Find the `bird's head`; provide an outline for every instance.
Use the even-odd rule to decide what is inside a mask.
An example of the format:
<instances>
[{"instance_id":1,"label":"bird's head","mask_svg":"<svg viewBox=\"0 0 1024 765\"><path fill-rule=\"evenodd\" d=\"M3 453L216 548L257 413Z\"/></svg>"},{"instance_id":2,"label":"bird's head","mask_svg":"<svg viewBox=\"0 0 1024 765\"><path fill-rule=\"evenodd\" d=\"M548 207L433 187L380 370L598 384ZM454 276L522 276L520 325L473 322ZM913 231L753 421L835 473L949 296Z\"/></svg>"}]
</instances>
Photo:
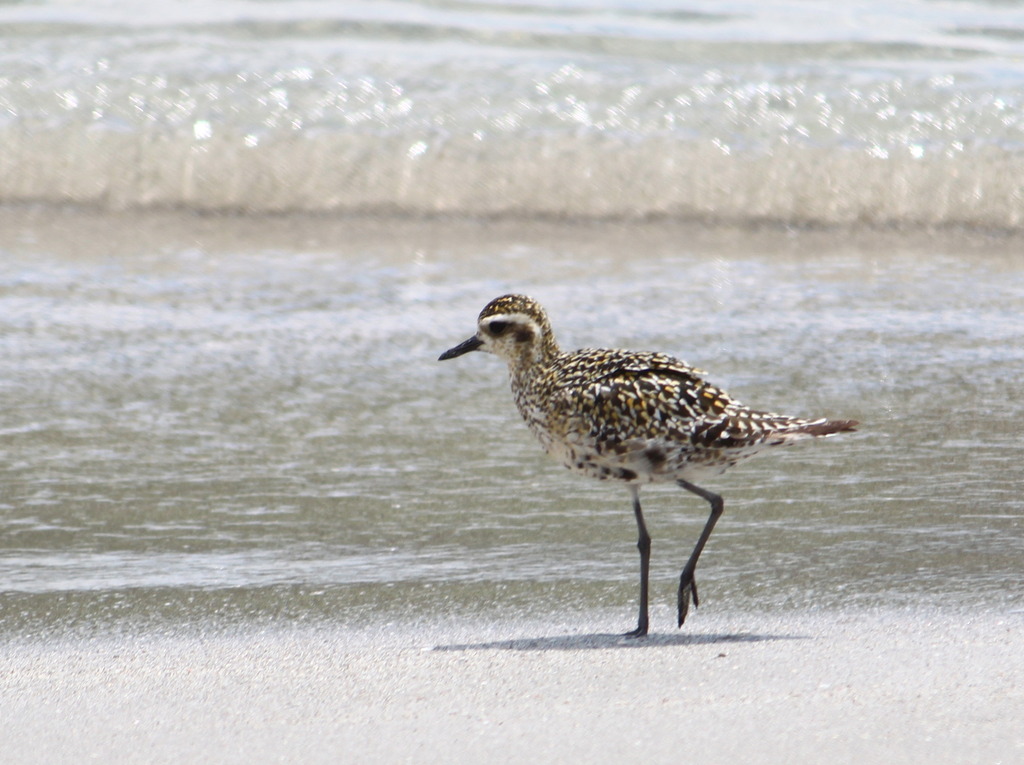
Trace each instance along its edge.
<instances>
[{"instance_id":1,"label":"bird's head","mask_svg":"<svg viewBox=\"0 0 1024 765\"><path fill-rule=\"evenodd\" d=\"M513 370L543 362L559 352L545 311L534 299L522 295L510 294L496 298L486 305L477 318L477 334L442 354L438 360L451 359L472 351L484 351L492 353L504 359Z\"/></svg>"}]
</instances>

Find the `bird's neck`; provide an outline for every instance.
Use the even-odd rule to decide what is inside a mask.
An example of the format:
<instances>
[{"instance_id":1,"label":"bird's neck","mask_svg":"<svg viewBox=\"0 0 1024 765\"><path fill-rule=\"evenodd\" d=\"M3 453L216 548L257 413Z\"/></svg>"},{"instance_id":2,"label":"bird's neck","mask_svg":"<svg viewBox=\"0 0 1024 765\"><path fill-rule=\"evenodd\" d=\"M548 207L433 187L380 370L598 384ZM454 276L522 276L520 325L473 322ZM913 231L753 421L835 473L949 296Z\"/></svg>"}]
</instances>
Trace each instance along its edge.
<instances>
[{"instance_id":1,"label":"bird's neck","mask_svg":"<svg viewBox=\"0 0 1024 765\"><path fill-rule=\"evenodd\" d=\"M538 375L551 366L561 353L560 349L554 339L548 335L541 343L530 345L515 355L506 359L511 376L522 382Z\"/></svg>"}]
</instances>

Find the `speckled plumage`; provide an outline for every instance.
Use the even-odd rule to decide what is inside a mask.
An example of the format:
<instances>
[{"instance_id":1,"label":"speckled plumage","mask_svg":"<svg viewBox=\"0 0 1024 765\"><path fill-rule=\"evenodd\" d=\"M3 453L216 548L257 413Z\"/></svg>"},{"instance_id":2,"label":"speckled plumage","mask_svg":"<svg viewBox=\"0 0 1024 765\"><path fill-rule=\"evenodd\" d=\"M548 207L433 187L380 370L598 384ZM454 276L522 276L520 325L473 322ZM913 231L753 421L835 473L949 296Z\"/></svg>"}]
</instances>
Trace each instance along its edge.
<instances>
[{"instance_id":1,"label":"speckled plumage","mask_svg":"<svg viewBox=\"0 0 1024 765\"><path fill-rule=\"evenodd\" d=\"M507 362L516 407L546 451L570 470L599 479L622 482L630 487L640 538L642 571L640 620L632 636L647 634L646 583L650 544L639 503L639 487L642 483L671 481L710 501L712 516L680 579L679 624L685 619L691 593L697 602L692 570L722 508L721 498L691 483L715 475L771 447L854 429L856 422L798 418L750 409L704 380L703 372L665 354L589 348L566 353L559 349L545 311L536 301L521 295L504 295L490 302L479 315L477 334L441 356L442 361L477 349L494 353Z\"/></svg>"}]
</instances>

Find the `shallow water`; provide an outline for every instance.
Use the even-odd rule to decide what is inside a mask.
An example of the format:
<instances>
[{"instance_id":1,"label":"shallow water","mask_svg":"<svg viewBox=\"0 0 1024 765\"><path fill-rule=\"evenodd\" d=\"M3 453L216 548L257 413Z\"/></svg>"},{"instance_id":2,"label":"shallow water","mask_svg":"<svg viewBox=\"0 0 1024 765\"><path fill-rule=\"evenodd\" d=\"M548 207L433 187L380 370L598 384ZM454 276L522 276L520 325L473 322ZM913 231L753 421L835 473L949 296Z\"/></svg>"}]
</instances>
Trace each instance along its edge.
<instances>
[{"instance_id":1,"label":"shallow water","mask_svg":"<svg viewBox=\"0 0 1024 765\"><path fill-rule=\"evenodd\" d=\"M636 592L635 532L626 491L573 476L544 457L515 413L501 362L479 354L440 364L436 355L471 334L476 314L488 299L511 289L532 294L546 305L563 346L612 345L669 351L700 367L745 403L789 413L857 418L860 433L796 448L742 466L709 487L724 494L727 508L698 568L703 609L970 604L1000 610L1024 608L1024 502L1021 498L1024 335L1024 266L1019 238L959 233L709 228L663 223L620 225L147 215L8 209L0 212L0 330L3 412L0 428L0 629L7 634L54 635L115 629L310 621L364 624L445 617L532 617L605 609L611 630L631 626ZM706 517L706 505L678 490L652 487L643 493L654 542L654 629L670 627L674 580Z\"/></svg>"}]
</instances>

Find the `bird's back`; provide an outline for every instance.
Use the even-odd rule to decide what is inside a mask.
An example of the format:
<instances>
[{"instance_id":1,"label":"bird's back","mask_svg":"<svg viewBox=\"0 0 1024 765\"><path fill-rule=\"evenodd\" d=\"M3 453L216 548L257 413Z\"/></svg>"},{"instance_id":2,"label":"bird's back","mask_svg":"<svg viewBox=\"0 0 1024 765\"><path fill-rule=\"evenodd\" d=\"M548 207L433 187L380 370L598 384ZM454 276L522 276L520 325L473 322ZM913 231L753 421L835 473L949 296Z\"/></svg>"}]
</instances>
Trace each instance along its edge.
<instances>
[{"instance_id":1,"label":"bird's back","mask_svg":"<svg viewBox=\"0 0 1024 765\"><path fill-rule=\"evenodd\" d=\"M750 409L704 379L703 372L665 354L598 349L587 349L558 355L551 363L512 383L517 405L530 427L548 452L572 470L599 478L649 482L656 481L692 480L706 474L717 474L768 447L852 429L853 423L843 421L809 420Z\"/></svg>"}]
</instances>

